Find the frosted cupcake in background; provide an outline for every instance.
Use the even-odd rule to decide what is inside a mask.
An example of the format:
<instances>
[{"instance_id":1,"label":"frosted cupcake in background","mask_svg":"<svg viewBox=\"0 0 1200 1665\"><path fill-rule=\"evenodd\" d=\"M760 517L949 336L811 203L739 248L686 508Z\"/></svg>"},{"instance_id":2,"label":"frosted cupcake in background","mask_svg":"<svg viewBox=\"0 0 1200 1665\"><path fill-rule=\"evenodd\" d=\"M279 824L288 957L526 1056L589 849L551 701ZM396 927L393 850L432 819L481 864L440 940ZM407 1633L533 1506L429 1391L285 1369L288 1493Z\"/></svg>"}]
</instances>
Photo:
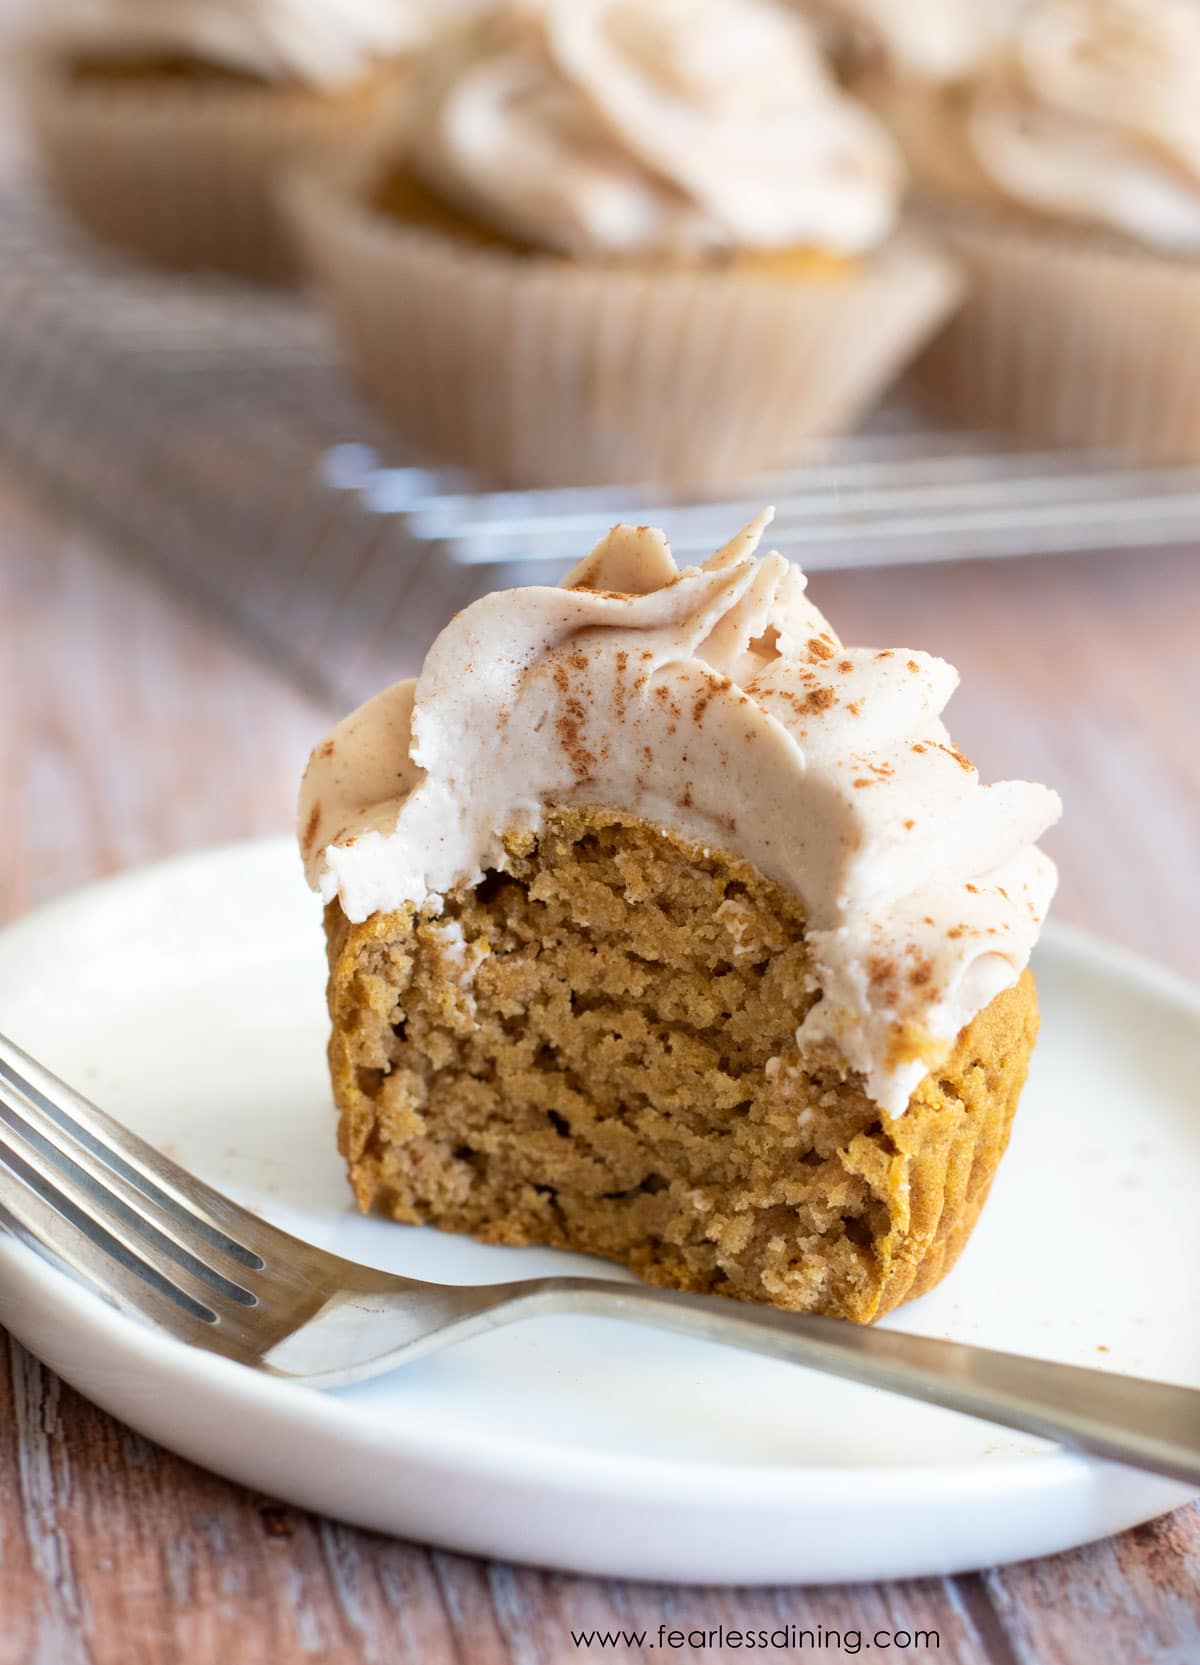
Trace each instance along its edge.
<instances>
[{"instance_id":1,"label":"frosted cupcake in background","mask_svg":"<svg viewBox=\"0 0 1200 1665\"><path fill-rule=\"evenodd\" d=\"M284 277L293 266L290 242L275 199L279 176L297 162L343 153L369 139L392 112L407 59L442 23L465 10L470 0L85 0L41 0L27 56L29 109L47 177L58 198L96 235L158 262L187 268L210 267L260 278Z\"/></svg>"},{"instance_id":2,"label":"frosted cupcake in background","mask_svg":"<svg viewBox=\"0 0 1200 1665\"><path fill-rule=\"evenodd\" d=\"M798 461L815 439L854 422L943 318L957 296L956 275L941 255L897 230L905 175L900 155L877 120L836 86L808 25L769 0L528 0L500 5L426 56L415 75L419 90L406 145L354 179L309 179L293 200L305 248L366 387L406 442L504 482L539 485L629 481L714 482Z\"/></svg>"},{"instance_id":3,"label":"frosted cupcake in background","mask_svg":"<svg viewBox=\"0 0 1200 1665\"><path fill-rule=\"evenodd\" d=\"M919 10L897 9L878 36L890 67L872 78L872 101L888 118L928 199L932 221L964 262L971 280L968 302L917 367L918 379L953 416L1013 428L1033 438L1077 446L1120 447L1151 459L1200 458L1200 6L1193 0L1022 0L1000 28L1002 0L977 0L973 11L984 21L972 51L958 59L952 76L934 76L913 29ZM864 13L870 0L852 0Z\"/></svg>"}]
</instances>

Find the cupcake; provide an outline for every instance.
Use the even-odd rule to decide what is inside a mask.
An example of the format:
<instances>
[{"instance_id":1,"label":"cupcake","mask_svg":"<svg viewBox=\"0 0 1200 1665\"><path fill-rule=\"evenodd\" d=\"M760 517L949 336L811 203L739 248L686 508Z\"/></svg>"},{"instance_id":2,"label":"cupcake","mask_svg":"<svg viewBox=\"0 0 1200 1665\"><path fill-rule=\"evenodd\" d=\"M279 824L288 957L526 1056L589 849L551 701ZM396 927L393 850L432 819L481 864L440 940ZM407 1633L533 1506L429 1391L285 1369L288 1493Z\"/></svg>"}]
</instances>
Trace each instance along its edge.
<instances>
[{"instance_id":1,"label":"cupcake","mask_svg":"<svg viewBox=\"0 0 1200 1665\"><path fill-rule=\"evenodd\" d=\"M345 153L368 138L392 108L401 61L423 42L448 0L243 0L45 0L26 57L29 109L46 176L58 199L95 235L158 263L187 268L213 268L263 280L287 276L294 266L291 242L275 200L280 174L296 163Z\"/></svg>"},{"instance_id":2,"label":"cupcake","mask_svg":"<svg viewBox=\"0 0 1200 1665\"><path fill-rule=\"evenodd\" d=\"M755 556L769 510L702 566L678 570L661 531L618 525L562 584L492 594L461 612L433 643L418 679L389 688L342 722L314 753L302 789L298 825L309 878L326 903L332 1077L343 1153L360 1207L495 1243L552 1245L610 1258L655 1283L869 1321L933 1286L951 1267L973 1228L1006 1145L1037 1029L1036 993L1027 962L1056 881L1035 841L1060 813L1054 793L1023 781L984 786L939 719L958 678L949 664L917 651L844 647L806 595L803 575L778 554Z\"/></svg>"},{"instance_id":3,"label":"cupcake","mask_svg":"<svg viewBox=\"0 0 1200 1665\"><path fill-rule=\"evenodd\" d=\"M906 76L893 49L893 73L875 80L876 106L886 112L929 199L929 222L963 260L970 278L968 301L916 368L918 381L947 411L963 420L1007 427L1036 440L1073 446L1122 449L1150 460L1195 460L1200 454L1200 13L1193 0L1028 0L989 45L958 64L952 78Z\"/></svg>"},{"instance_id":4,"label":"cupcake","mask_svg":"<svg viewBox=\"0 0 1200 1665\"><path fill-rule=\"evenodd\" d=\"M510 0L432 52L418 69L419 93L404 148L353 179L308 179L293 200L306 252L365 386L407 444L508 484L549 485L653 480L678 485L712 484L798 461L815 440L853 422L940 322L957 296L956 276L940 253L896 229L903 179L901 158L878 122L836 86L806 24L769 0Z\"/></svg>"}]
</instances>

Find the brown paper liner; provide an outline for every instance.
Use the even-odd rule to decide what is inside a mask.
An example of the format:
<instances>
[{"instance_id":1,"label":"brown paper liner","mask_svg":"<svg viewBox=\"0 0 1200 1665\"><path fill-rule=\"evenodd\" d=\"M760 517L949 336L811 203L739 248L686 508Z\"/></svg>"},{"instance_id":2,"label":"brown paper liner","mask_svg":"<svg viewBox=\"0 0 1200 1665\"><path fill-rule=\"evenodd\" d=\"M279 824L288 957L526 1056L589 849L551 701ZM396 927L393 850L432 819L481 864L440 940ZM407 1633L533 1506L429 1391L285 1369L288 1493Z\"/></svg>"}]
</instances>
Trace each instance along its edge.
<instances>
[{"instance_id":1,"label":"brown paper liner","mask_svg":"<svg viewBox=\"0 0 1200 1665\"><path fill-rule=\"evenodd\" d=\"M968 301L913 366L912 380L939 409L956 420L1010 430L1036 442L1085 449L1118 449L1148 461L1200 460L1200 262L1157 256L1102 234L1059 229L1018 215L938 203L923 218L960 260L969 278Z\"/></svg>"},{"instance_id":2,"label":"brown paper liner","mask_svg":"<svg viewBox=\"0 0 1200 1665\"><path fill-rule=\"evenodd\" d=\"M958 296L957 272L933 247L907 235L862 264L804 277L746 263L717 269L601 267L481 245L374 213L352 180L312 175L288 192L301 243L366 391L408 447L459 463L498 483L544 486L652 481L685 487L727 482L801 460L814 441L852 425L942 320Z\"/></svg>"},{"instance_id":3,"label":"brown paper liner","mask_svg":"<svg viewBox=\"0 0 1200 1665\"><path fill-rule=\"evenodd\" d=\"M241 85L216 77L79 81L60 65L38 61L23 66L27 103L45 175L58 198L93 235L159 264L188 269L211 268L258 280L277 281L296 275L297 265L291 232L276 200L281 174L315 159L357 153L393 115L400 76L383 72L350 89L332 94L303 88Z\"/></svg>"}]
</instances>

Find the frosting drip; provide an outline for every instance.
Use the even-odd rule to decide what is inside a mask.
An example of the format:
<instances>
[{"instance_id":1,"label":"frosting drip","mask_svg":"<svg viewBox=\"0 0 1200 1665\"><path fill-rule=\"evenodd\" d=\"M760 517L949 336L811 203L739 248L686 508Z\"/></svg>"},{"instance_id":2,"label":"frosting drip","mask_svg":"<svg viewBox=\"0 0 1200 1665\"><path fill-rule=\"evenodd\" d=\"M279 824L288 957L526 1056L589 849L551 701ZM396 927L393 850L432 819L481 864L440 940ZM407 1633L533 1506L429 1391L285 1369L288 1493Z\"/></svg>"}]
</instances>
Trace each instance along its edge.
<instances>
[{"instance_id":1,"label":"frosting drip","mask_svg":"<svg viewBox=\"0 0 1200 1665\"><path fill-rule=\"evenodd\" d=\"M808 26L767 0L509 0L430 64L414 138L413 165L434 187L512 236L581 258L810 247L851 255L874 247L893 229L902 179L900 156L876 118L837 89Z\"/></svg>"},{"instance_id":2,"label":"frosting drip","mask_svg":"<svg viewBox=\"0 0 1200 1665\"><path fill-rule=\"evenodd\" d=\"M801 1045L827 1046L864 1076L870 1094L893 1115L974 1014L1020 976L1056 884L1053 865L1034 845L1061 810L1055 793L1023 781L987 786L952 744L939 716L958 680L952 666L922 653L844 647L807 597L803 575L779 554L755 555L768 511L701 567L678 571L662 532L617 526L559 588L533 587L494 594L465 609L436 639L418 679L389 688L345 720L313 755L300 796L301 841L311 884L355 921L407 905L438 913L444 893L505 865L502 831L536 827L549 804L594 803L627 810L698 844L742 856L803 901L821 997L799 1028Z\"/></svg>"},{"instance_id":3,"label":"frosting drip","mask_svg":"<svg viewBox=\"0 0 1200 1665\"><path fill-rule=\"evenodd\" d=\"M989 176L1013 199L1036 210L1118 231L1153 247L1186 253L1200 252L1200 9L1195 0L1034 0L1017 31L1012 63L1005 75L980 90L969 124L973 148Z\"/></svg>"},{"instance_id":4,"label":"frosting drip","mask_svg":"<svg viewBox=\"0 0 1200 1665\"><path fill-rule=\"evenodd\" d=\"M311 0L49 0L36 22L40 35L75 50L107 54L179 53L272 80L293 80L320 87L346 85L367 75L379 61L421 47L449 16L467 10L470 0Z\"/></svg>"}]
</instances>

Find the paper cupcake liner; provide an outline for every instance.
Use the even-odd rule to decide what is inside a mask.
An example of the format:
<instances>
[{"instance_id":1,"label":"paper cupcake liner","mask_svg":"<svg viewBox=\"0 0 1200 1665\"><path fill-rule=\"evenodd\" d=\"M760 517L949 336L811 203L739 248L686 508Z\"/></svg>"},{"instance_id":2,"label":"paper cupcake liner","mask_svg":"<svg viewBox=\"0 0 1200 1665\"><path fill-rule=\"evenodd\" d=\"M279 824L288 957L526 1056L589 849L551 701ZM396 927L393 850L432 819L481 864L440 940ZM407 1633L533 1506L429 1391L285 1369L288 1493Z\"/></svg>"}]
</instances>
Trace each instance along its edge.
<instances>
[{"instance_id":1,"label":"paper cupcake liner","mask_svg":"<svg viewBox=\"0 0 1200 1665\"><path fill-rule=\"evenodd\" d=\"M56 196L93 235L157 263L183 268L212 268L260 280L282 280L296 273L292 236L277 202L281 175L316 158L355 154L392 114L397 82L385 74L334 94L306 89L231 86L218 80L79 83L50 62L25 66L27 104L45 175Z\"/></svg>"},{"instance_id":2,"label":"paper cupcake liner","mask_svg":"<svg viewBox=\"0 0 1200 1665\"><path fill-rule=\"evenodd\" d=\"M942 320L958 296L957 273L945 257L919 239L904 237L870 260L834 275L783 277L744 266L717 270L603 268L483 246L373 213L349 180L310 176L288 193L300 241L365 390L405 444L429 455L455 461L498 483L546 486L653 481L681 487L725 483L801 460L814 441L853 424Z\"/></svg>"},{"instance_id":3,"label":"paper cupcake liner","mask_svg":"<svg viewBox=\"0 0 1200 1665\"><path fill-rule=\"evenodd\" d=\"M1144 252L1099 234L1077 233L974 207L954 208L939 204L923 218L959 259L968 276L968 301L913 366L912 380L939 409L959 421L1010 430L1039 443L1078 448L1118 449L1148 461L1200 460L1200 263Z\"/></svg>"}]
</instances>

